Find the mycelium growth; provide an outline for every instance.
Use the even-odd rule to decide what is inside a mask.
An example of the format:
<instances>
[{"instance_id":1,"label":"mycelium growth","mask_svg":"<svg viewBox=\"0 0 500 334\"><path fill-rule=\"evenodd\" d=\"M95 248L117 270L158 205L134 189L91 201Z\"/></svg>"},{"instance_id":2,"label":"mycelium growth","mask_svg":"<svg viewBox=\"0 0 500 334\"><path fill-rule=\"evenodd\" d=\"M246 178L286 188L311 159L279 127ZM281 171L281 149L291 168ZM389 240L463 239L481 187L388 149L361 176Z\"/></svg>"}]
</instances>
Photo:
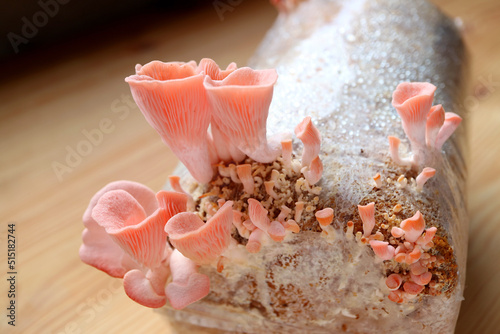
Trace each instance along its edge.
<instances>
[{"instance_id":1,"label":"mycelium growth","mask_svg":"<svg viewBox=\"0 0 500 334\"><path fill-rule=\"evenodd\" d=\"M146 187L126 181L110 184L96 194L84 216L85 229L80 253L83 261L116 277L123 277L125 290L132 299L148 307L161 307L168 301L173 308L181 309L205 297L207 302L251 309L271 318L289 317L300 313L303 321L319 321L332 312L351 318L358 317L348 307L358 298L410 304L420 297L451 292L455 283L456 269L453 251L439 227L439 213L433 209L425 183L440 171L427 166L433 164L443 144L459 123L459 117L432 103L435 87L427 83L402 83L394 93L393 104L401 117L404 130L411 144L412 155L400 158L398 137L390 137L386 148L387 166L370 179L359 179L370 190L347 215L345 208L336 213L336 199L322 196L323 179L322 138L311 117L307 116L287 133L267 137L266 122L277 76L276 70L256 70L238 67L233 63L223 72L211 59L204 59L199 63L164 63L156 61L136 68L136 74L126 79L143 114L197 181L184 190L179 176L169 176L172 192L160 191L156 195ZM315 303L321 291L331 293L331 303L336 304L342 299L346 305L336 310ZM303 282L295 280L296 270L318 272L315 281ZM369 292L356 287L355 275L364 275L370 282ZM267 303L256 297L260 288L268 292ZM367 267L355 267L356 261L363 262ZM343 264L341 257L347 254L350 260ZM385 312L381 305L372 314ZM385 283L379 287L380 272ZM353 274L341 276L339 271ZM291 139L293 130L297 139Z\"/></svg>"}]
</instances>

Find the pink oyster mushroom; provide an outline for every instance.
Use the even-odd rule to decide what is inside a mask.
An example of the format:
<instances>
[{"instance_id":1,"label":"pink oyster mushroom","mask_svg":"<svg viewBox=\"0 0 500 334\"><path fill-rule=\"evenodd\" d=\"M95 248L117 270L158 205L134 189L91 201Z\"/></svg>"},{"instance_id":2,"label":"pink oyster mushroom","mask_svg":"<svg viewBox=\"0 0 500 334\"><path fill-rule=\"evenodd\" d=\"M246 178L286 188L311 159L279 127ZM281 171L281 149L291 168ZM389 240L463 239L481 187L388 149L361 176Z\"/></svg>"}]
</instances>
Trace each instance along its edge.
<instances>
[{"instance_id":1,"label":"pink oyster mushroom","mask_svg":"<svg viewBox=\"0 0 500 334\"><path fill-rule=\"evenodd\" d=\"M124 190L134 197L144 210L147 215L152 215L158 208L158 204L154 192L146 186L135 182L127 181L115 181L107 185L97 192L92 198L83 216L83 221L85 228L82 234L83 243L79 252L81 260L85 263L105 272L113 277L123 278L126 272L132 269L138 268L138 264L116 244L106 232L104 228L97 223L92 217L92 211L97 204L99 199L106 193L113 190Z\"/></svg>"},{"instance_id":2,"label":"pink oyster mushroom","mask_svg":"<svg viewBox=\"0 0 500 334\"><path fill-rule=\"evenodd\" d=\"M258 162L267 163L274 161L279 153L279 145L272 147L268 142L266 135L266 123L273 92L273 87L277 79L277 74L274 69L264 70L254 70L247 67L237 69L224 79L219 81L206 77L204 83L212 110L212 130L217 153L220 149L219 147L230 143L240 151ZM217 139L217 132L224 134L228 140L225 144ZM240 161L245 157L240 154Z\"/></svg>"},{"instance_id":3,"label":"pink oyster mushroom","mask_svg":"<svg viewBox=\"0 0 500 334\"><path fill-rule=\"evenodd\" d=\"M167 298L174 309L181 309L205 297L210 292L210 281L208 276L197 272L197 265L191 260L183 255L177 250L177 249L172 252L170 259L170 268L172 272L172 282L167 285L165 289L165 293Z\"/></svg>"},{"instance_id":4,"label":"pink oyster mushroom","mask_svg":"<svg viewBox=\"0 0 500 334\"><path fill-rule=\"evenodd\" d=\"M397 111L402 121L403 128L410 142L413 156L412 161L413 166L415 167L425 162L425 154L428 149L440 150L444 142L448 139L458 126L462 119L457 115L453 113L446 113L441 105L432 106L436 87L430 83L422 82L415 82L413 83L405 82L398 85L393 94L392 104ZM396 148L393 144L391 154L396 163L401 164L406 161L400 159Z\"/></svg>"},{"instance_id":5,"label":"pink oyster mushroom","mask_svg":"<svg viewBox=\"0 0 500 334\"><path fill-rule=\"evenodd\" d=\"M173 246L184 256L192 260L197 264L209 264L214 263L229 246L231 241L231 234L233 223L233 216L232 201L227 201L205 224L197 215L191 212L185 212L179 213L172 217L165 226L165 229Z\"/></svg>"},{"instance_id":6,"label":"pink oyster mushroom","mask_svg":"<svg viewBox=\"0 0 500 334\"><path fill-rule=\"evenodd\" d=\"M105 192L98 200L92 210L92 217L97 224L102 227L110 238L137 264L135 269L128 270L123 277L125 291L130 298L144 306L156 308L164 305L166 301L164 288L170 272L165 265L172 250L167 245L166 235L163 231L165 223L175 214L186 209L187 195L174 192L161 192L157 194L155 203L159 203L159 207L151 214L147 215L145 209L137 199L125 190L118 189Z\"/></svg>"},{"instance_id":7,"label":"pink oyster mushroom","mask_svg":"<svg viewBox=\"0 0 500 334\"><path fill-rule=\"evenodd\" d=\"M136 65L136 74L126 78L125 81L129 83L133 97L149 124L158 132L165 143L186 167L194 178L201 183L209 183L213 176L212 163L217 162L217 158L210 145L210 138L207 131L211 120L211 115L205 90L203 86L205 75L202 70L198 70L194 61L187 63L175 62L165 63L158 61L154 61L142 66Z\"/></svg>"},{"instance_id":8,"label":"pink oyster mushroom","mask_svg":"<svg viewBox=\"0 0 500 334\"><path fill-rule=\"evenodd\" d=\"M307 115L295 128L295 133L297 137L301 140L304 146L303 152L301 157L302 167L310 165L314 158L318 156L320 150L321 142L321 136L318 130L311 121L311 117Z\"/></svg>"},{"instance_id":9,"label":"pink oyster mushroom","mask_svg":"<svg viewBox=\"0 0 500 334\"><path fill-rule=\"evenodd\" d=\"M220 161L231 162L229 161L240 162L245 158L245 154L232 144L228 137L222 132L212 118L211 127L212 141L213 149ZM207 58L203 58L197 68L198 73L202 72L212 80L223 80L232 72L237 69L236 63L230 63L226 69L227 70L221 70L214 60ZM210 114L213 114L212 109Z\"/></svg>"},{"instance_id":10,"label":"pink oyster mushroom","mask_svg":"<svg viewBox=\"0 0 500 334\"><path fill-rule=\"evenodd\" d=\"M197 68L197 74L202 72L213 80L222 80L235 70L237 69L237 64L233 62L229 64L225 70L221 70L215 61L209 58L203 58L200 62Z\"/></svg>"},{"instance_id":11,"label":"pink oyster mushroom","mask_svg":"<svg viewBox=\"0 0 500 334\"><path fill-rule=\"evenodd\" d=\"M366 237L370 236L371 233L375 225L375 204L376 203L372 202L364 206L358 205L358 209L363 225L363 235Z\"/></svg>"},{"instance_id":12,"label":"pink oyster mushroom","mask_svg":"<svg viewBox=\"0 0 500 334\"><path fill-rule=\"evenodd\" d=\"M197 276L195 264L184 261L176 264L170 261L172 251L167 244L166 234L163 230L166 223L173 215L186 210L187 195L175 192L160 191L156 196L149 188L137 183L128 181L118 181L107 185L93 197L84 215L84 223L87 228L83 234L83 244L80 250L80 255L83 261L100 269L115 277L123 277L124 290L130 298L144 306L156 308L164 305L168 297L172 304L181 305L199 300L200 290L196 286L188 293L184 293L189 285L189 280L185 273ZM167 297L165 285L170 274L174 279L167 286L176 283L168 289L173 292L179 287L184 297L177 297L179 293Z\"/></svg>"}]
</instances>

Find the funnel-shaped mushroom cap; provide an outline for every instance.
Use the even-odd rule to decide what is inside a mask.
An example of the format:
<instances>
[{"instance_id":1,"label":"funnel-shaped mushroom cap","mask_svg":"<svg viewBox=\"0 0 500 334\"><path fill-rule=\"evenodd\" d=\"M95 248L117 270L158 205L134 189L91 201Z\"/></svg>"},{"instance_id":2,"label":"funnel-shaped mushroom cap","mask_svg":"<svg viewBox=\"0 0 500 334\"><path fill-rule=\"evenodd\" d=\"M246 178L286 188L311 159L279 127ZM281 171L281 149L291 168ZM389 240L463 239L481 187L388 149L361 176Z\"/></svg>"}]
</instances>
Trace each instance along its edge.
<instances>
[{"instance_id":1,"label":"funnel-shaped mushroom cap","mask_svg":"<svg viewBox=\"0 0 500 334\"><path fill-rule=\"evenodd\" d=\"M197 68L197 73L203 72L213 80L222 80L235 70L237 69L237 65L233 62L229 64L226 70L221 70L215 61L209 58L203 58L200 62Z\"/></svg>"},{"instance_id":2,"label":"funnel-shaped mushroom cap","mask_svg":"<svg viewBox=\"0 0 500 334\"><path fill-rule=\"evenodd\" d=\"M171 243L185 256L198 264L209 264L216 260L228 247L231 239L231 233L233 220L232 201L227 201L205 224L196 214L189 212L179 213L171 218L165 226L165 230L169 237Z\"/></svg>"},{"instance_id":3,"label":"funnel-shaped mushroom cap","mask_svg":"<svg viewBox=\"0 0 500 334\"><path fill-rule=\"evenodd\" d=\"M372 240L369 242L374 252L380 259L385 260L391 260L394 256L395 252L395 248L388 243L383 241Z\"/></svg>"},{"instance_id":4,"label":"funnel-shaped mushroom cap","mask_svg":"<svg viewBox=\"0 0 500 334\"><path fill-rule=\"evenodd\" d=\"M134 197L124 190L113 190L104 194L99 200L92 212L92 216L99 225L103 227L106 231L122 249L139 263L150 268L156 268L164 258L166 243L166 234L163 229L168 219L165 209L158 209L148 217L140 204Z\"/></svg>"},{"instance_id":5,"label":"funnel-shaped mushroom cap","mask_svg":"<svg viewBox=\"0 0 500 334\"><path fill-rule=\"evenodd\" d=\"M434 93L436 89L434 85L424 82L417 82L413 83L405 82L400 84L399 84L393 94L392 104L397 111L402 120L403 128L406 134L413 146L418 145L425 146L425 136L427 116L431 108L434 97Z\"/></svg>"},{"instance_id":6,"label":"funnel-shaped mushroom cap","mask_svg":"<svg viewBox=\"0 0 500 334\"><path fill-rule=\"evenodd\" d=\"M425 228L425 222L421 214L418 210L414 216L405 220L401 222L400 226L405 232L405 239L410 242L415 242L420 237L423 232Z\"/></svg>"},{"instance_id":7,"label":"funnel-shaped mushroom cap","mask_svg":"<svg viewBox=\"0 0 500 334\"><path fill-rule=\"evenodd\" d=\"M375 225L375 204L376 203L372 202L364 206L358 205L358 209L363 225L364 236L367 237L370 235Z\"/></svg>"},{"instance_id":8,"label":"funnel-shaped mushroom cap","mask_svg":"<svg viewBox=\"0 0 500 334\"><path fill-rule=\"evenodd\" d=\"M170 258L170 267L172 274L172 282L168 284L165 289L165 293L170 303L174 309L181 309L205 297L210 292L210 281L208 276L201 274L197 272L197 266L193 261L186 257L177 250L174 250Z\"/></svg>"},{"instance_id":9,"label":"funnel-shaped mushroom cap","mask_svg":"<svg viewBox=\"0 0 500 334\"><path fill-rule=\"evenodd\" d=\"M436 142L436 147L437 149L441 149L444 143L453 133L459 125L461 123L462 119L460 116L452 112L446 112L445 114L445 118L444 123L440 130L439 131Z\"/></svg>"},{"instance_id":10,"label":"funnel-shaped mushroom cap","mask_svg":"<svg viewBox=\"0 0 500 334\"><path fill-rule=\"evenodd\" d=\"M431 107L430 111L427 117L426 128L426 143L428 147L436 147L436 143L439 132L445 120L445 112L441 104Z\"/></svg>"},{"instance_id":11,"label":"funnel-shaped mushroom cap","mask_svg":"<svg viewBox=\"0 0 500 334\"><path fill-rule=\"evenodd\" d=\"M144 210L147 216L154 213L158 207L154 192L147 187L139 183L130 181L116 181L110 183L97 192L92 198L83 216L83 222L86 228L83 232L82 237L83 244L80 248L79 254L82 261L101 270L114 277L123 277L127 271L139 267L123 249L118 246L106 232L104 228L97 223L92 217L92 211L97 204L100 198L106 193L112 190L124 190L133 196Z\"/></svg>"},{"instance_id":12,"label":"funnel-shaped mushroom cap","mask_svg":"<svg viewBox=\"0 0 500 334\"><path fill-rule=\"evenodd\" d=\"M125 292L131 299L144 306L152 308L158 308L163 306L166 302L166 298L163 291L162 295L155 291L155 290L151 283L151 282L141 270L136 269L130 271L125 274L123 282Z\"/></svg>"},{"instance_id":13,"label":"funnel-shaped mushroom cap","mask_svg":"<svg viewBox=\"0 0 500 334\"><path fill-rule=\"evenodd\" d=\"M302 166L309 166L313 159L319 154L321 142L321 136L319 132L312 122L310 116L307 116L296 126L295 131L296 136L301 140L304 145L304 149L302 155Z\"/></svg>"},{"instance_id":14,"label":"funnel-shaped mushroom cap","mask_svg":"<svg viewBox=\"0 0 500 334\"><path fill-rule=\"evenodd\" d=\"M269 147L266 135L266 123L273 92L273 87L277 79L277 74L275 70L255 70L245 67L236 70L220 81L215 81L206 76L204 84L212 107L213 119L219 130L225 134L234 146L253 159L259 162L266 163L273 162L279 153L279 149Z\"/></svg>"},{"instance_id":15,"label":"funnel-shaped mushroom cap","mask_svg":"<svg viewBox=\"0 0 500 334\"><path fill-rule=\"evenodd\" d=\"M124 80L129 83L133 97L148 122L160 135L164 141L187 168L193 177L201 183L207 183L212 179L213 173L210 160L207 133L211 117L206 95L203 85L204 73L196 74L195 62L185 63L174 62L166 63L154 61L143 66L138 65L136 68L137 74L128 77Z\"/></svg>"}]
</instances>

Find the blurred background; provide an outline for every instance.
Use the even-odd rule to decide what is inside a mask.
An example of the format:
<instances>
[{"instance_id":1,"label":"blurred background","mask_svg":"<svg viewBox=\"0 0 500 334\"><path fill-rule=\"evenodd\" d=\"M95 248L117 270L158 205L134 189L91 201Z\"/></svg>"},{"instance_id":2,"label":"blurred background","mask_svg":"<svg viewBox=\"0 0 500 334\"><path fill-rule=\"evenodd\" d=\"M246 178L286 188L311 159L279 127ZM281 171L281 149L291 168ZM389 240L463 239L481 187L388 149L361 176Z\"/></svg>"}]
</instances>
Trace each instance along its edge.
<instances>
[{"instance_id":1,"label":"blurred background","mask_svg":"<svg viewBox=\"0 0 500 334\"><path fill-rule=\"evenodd\" d=\"M7 224L16 224L18 279L18 314L16 327L7 326L3 315L0 319L0 333L169 333L169 328L160 315L133 302L126 297L119 281L81 263L78 257L82 229L81 217L93 193L109 182L120 179L134 180L158 191L178 161L146 122L133 102L124 78L133 73L136 62L143 64L152 60L185 61L211 57L223 68L233 61L241 66L245 64L276 17L278 12L265 0L163 1L156 0L132 1L23 0L0 3L0 63L2 70L0 78L0 201L1 223L0 274L5 274ZM448 15L461 18L464 36L470 55L470 77L466 92L471 116L467 124L470 137L470 162L469 207L471 218L467 287L456 333L497 333L500 326L500 218L497 211L500 206L499 146L500 138L500 0L432 0ZM0 285L0 307L7 305L6 280L2 278ZM102 137L88 146L88 132L101 130Z\"/></svg>"}]
</instances>

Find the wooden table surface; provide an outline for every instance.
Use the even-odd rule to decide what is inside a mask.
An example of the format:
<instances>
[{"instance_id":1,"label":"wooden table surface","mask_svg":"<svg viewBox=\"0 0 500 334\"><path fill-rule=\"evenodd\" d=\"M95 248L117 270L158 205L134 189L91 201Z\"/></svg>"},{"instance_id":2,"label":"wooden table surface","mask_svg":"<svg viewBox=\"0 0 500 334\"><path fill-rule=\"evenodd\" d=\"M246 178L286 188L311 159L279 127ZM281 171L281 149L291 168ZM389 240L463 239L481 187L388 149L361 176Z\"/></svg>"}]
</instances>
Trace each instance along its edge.
<instances>
[{"instance_id":1,"label":"wooden table surface","mask_svg":"<svg viewBox=\"0 0 500 334\"><path fill-rule=\"evenodd\" d=\"M133 72L134 65L155 59L168 60L187 60L211 57L224 66L233 60L241 65L245 63L276 16L275 10L264 1L243 1L231 11L227 11L221 20L214 8L209 6L188 16L145 25L140 31L132 31L105 43L92 43L52 62L48 59L33 59L39 66L30 65L28 72L15 69L18 73L0 84L0 173L1 243L0 258L2 278L7 271L6 258L7 224L16 224L17 259L17 320L15 329L8 325L5 316L0 317L0 333L169 333L169 326L160 315L131 301L125 296L120 281L81 263L78 256L82 229L81 216L93 194L110 181L121 179L136 180L158 191L176 164L176 159L147 124L134 104L129 104L130 91L122 79ZM466 290L456 333L500 333L500 214L495 211L500 209L500 150L500 0L435 0L447 14L462 17L465 27L465 39L471 55L472 76L467 93L471 116L467 124L470 136L469 209L471 218ZM111 128L92 146L84 148L85 132L100 128L102 122L108 122ZM86 156L74 157L70 166L56 173L53 165L66 165L67 153L78 148L86 151ZM0 305L3 314L8 305L6 279L1 278Z\"/></svg>"}]
</instances>

